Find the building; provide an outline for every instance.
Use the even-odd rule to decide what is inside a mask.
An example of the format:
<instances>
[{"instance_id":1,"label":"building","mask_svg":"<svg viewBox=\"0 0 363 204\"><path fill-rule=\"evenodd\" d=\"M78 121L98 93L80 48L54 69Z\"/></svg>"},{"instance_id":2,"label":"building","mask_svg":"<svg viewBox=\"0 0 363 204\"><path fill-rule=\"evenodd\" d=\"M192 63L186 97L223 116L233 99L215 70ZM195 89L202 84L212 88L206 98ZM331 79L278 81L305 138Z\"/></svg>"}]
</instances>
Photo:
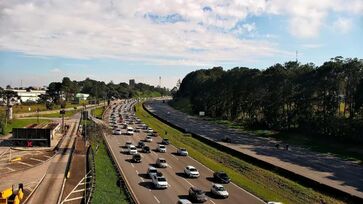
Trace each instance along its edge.
<instances>
[{"instance_id":1,"label":"building","mask_svg":"<svg viewBox=\"0 0 363 204\"><path fill-rule=\"evenodd\" d=\"M129 85L130 87L134 87L135 85L135 79L130 79L129 81Z\"/></svg>"},{"instance_id":2,"label":"building","mask_svg":"<svg viewBox=\"0 0 363 204\"><path fill-rule=\"evenodd\" d=\"M89 94L81 93L77 93L75 97L78 101L87 100L89 96Z\"/></svg>"},{"instance_id":3,"label":"building","mask_svg":"<svg viewBox=\"0 0 363 204\"><path fill-rule=\"evenodd\" d=\"M5 89L8 90L16 92L19 97L20 98L17 98L13 99L14 103L18 103L29 102L36 102L39 100L39 96L46 93L46 91L45 90L41 90L23 89Z\"/></svg>"}]
</instances>

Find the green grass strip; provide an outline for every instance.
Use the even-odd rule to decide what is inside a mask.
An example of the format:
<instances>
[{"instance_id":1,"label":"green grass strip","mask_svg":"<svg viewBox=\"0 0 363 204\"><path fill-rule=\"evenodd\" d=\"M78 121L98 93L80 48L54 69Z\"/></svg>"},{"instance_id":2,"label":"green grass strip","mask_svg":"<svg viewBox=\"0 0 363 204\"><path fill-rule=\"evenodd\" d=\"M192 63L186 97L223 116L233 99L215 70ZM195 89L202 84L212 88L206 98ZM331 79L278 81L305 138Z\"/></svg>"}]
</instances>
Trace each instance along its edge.
<instances>
[{"instance_id":1,"label":"green grass strip","mask_svg":"<svg viewBox=\"0 0 363 204\"><path fill-rule=\"evenodd\" d=\"M318 203L322 202L329 203L342 203L344 202L331 196L326 195L303 186L295 182L280 176L270 171L261 168L246 162L236 157L230 155L208 145L192 137L188 136L177 130L163 123L144 110L141 104L136 104L136 115L149 126L158 132L159 132L162 137L165 137L165 131L168 131L167 136L173 145L177 147L184 147L188 149L189 155L214 171L221 170L225 171L231 178L234 183L266 201L279 201L285 203Z\"/></svg>"},{"instance_id":2,"label":"green grass strip","mask_svg":"<svg viewBox=\"0 0 363 204\"><path fill-rule=\"evenodd\" d=\"M99 142L99 148L95 156L96 181L96 186L94 194L93 193L92 203L128 203L128 200L123 190L121 190L117 185L118 178L117 173L108 154L105 146L103 142Z\"/></svg>"},{"instance_id":3,"label":"green grass strip","mask_svg":"<svg viewBox=\"0 0 363 204\"><path fill-rule=\"evenodd\" d=\"M34 124L38 122L37 119L14 119L10 121L9 121L7 126L5 126L4 131L4 136L12 131L12 128L20 128L25 127L31 124ZM51 122L51 120L41 119L39 119L39 123L41 124Z\"/></svg>"}]
</instances>

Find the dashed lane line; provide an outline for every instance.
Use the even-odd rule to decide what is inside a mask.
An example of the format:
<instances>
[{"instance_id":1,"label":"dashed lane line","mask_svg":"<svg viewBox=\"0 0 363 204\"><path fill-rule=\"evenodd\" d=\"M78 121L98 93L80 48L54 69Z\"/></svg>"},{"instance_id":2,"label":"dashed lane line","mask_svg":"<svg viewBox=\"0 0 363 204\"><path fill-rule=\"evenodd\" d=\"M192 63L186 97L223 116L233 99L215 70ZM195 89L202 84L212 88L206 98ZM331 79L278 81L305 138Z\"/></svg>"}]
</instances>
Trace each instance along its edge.
<instances>
[{"instance_id":1,"label":"dashed lane line","mask_svg":"<svg viewBox=\"0 0 363 204\"><path fill-rule=\"evenodd\" d=\"M40 162L44 162L44 160L42 160L34 158L29 158L32 160Z\"/></svg>"},{"instance_id":2,"label":"dashed lane line","mask_svg":"<svg viewBox=\"0 0 363 204\"><path fill-rule=\"evenodd\" d=\"M134 164L131 163L131 166L134 167Z\"/></svg>"},{"instance_id":3,"label":"dashed lane line","mask_svg":"<svg viewBox=\"0 0 363 204\"><path fill-rule=\"evenodd\" d=\"M179 160L177 157L172 154L170 155L172 156L177 160Z\"/></svg>"},{"instance_id":4,"label":"dashed lane line","mask_svg":"<svg viewBox=\"0 0 363 204\"><path fill-rule=\"evenodd\" d=\"M214 204L216 203L212 200L209 201Z\"/></svg>"},{"instance_id":5,"label":"dashed lane line","mask_svg":"<svg viewBox=\"0 0 363 204\"><path fill-rule=\"evenodd\" d=\"M16 162L30 167L33 167L33 165L23 162L19 161L20 162Z\"/></svg>"},{"instance_id":6,"label":"dashed lane line","mask_svg":"<svg viewBox=\"0 0 363 204\"><path fill-rule=\"evenodd\" d=\"M9 170L12 171L16 171L16 170L9 167L5 167Z\"/></svg>"},{"instance_id":7,"label":"dashed lane line","mask_svg":"<svg viewBox=\"0 0 363 204\"><path fill-rule=\"evenodd\" d=\"M157 202L157 203L161 203L160 202L156 196L154 194L154 197Z\"/></svg>"},{"instance_id":8,"label":"dashed lane line","mask_svg":"<svg viewBox=\"0 0 363 204\"><path fill-rule=\"evenodd\" d=\"M192 188L194 185L190 183L187 179L183 178Z\"/></svg>"}]
</instances>

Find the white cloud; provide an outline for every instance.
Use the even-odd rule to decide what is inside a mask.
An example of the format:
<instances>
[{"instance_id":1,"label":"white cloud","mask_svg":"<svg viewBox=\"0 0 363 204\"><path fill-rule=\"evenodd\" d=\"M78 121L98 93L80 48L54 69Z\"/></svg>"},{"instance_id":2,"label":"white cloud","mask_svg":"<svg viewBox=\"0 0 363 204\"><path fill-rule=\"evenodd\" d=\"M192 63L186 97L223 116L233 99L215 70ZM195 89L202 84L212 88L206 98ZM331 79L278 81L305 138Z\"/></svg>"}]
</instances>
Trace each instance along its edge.
<instances>
[{"instance_id":1,"label":"white cloud","mask_svg":"<svg viewBox=\"0 0 363 204\"><path fill-rule=\"evenodd\" d=\"M345 18L340 18L334 22L333 26L335 30L339 32L344 34L349 32L352 28L353 24L351 19Z\"/></svg>"},{"instance_id":2,"label":"white cloud","mask_svg":"<svg viewBox=\"0 0 363 204\"><path fill-rule=\"evenodd\" d=\"M310 44L303 44L302 47L307 48L314 49L323 47L325 45L318 43L314 43Z\"/></svg>"},{"instance_id":3,"label":"white cloud","mask_svg":"<svg viewBox=\"0 0 363 204\"><path fill-rule=\"evenodd\" d=\"M270 39L265 38L245 40L238 36L256 32L257 28L255 22L245 22L248 16L265 15L281 15L289 17L289 29L292 34L298 37L312 37L317 36L329 12L349 12L357 14L363 11L362 0L351 0L349 5L342 0L269 0L234 0L226 1L204 0L167 0L163 1L137 0L110 1L102 0L89 1L77 0L50 1L36 0L24 1L20 0L0 1L0 50L8 50L22 52L30 55L55 56L86 59L91 58L109 58L169 65L202 65L220 62L251 60L268 56L283 55L287 53L279 50L277 45ZM152 18L145 18L149 13L167 20L170 15L178 14L182 18L172 23L155 23ZM237 25L241 25L237 30L233 32Z\"/></svg>"},{"instance_id":4,"label":"white cloud","mask_svg":"<svg viewBox=\"0 0 363 204\"><path fill-rule=\"evenodd\" d=\"M62 73L62 70L58 68L52 68L50 71L50 73L58 74Z\"/></svg>"}]
</instances>

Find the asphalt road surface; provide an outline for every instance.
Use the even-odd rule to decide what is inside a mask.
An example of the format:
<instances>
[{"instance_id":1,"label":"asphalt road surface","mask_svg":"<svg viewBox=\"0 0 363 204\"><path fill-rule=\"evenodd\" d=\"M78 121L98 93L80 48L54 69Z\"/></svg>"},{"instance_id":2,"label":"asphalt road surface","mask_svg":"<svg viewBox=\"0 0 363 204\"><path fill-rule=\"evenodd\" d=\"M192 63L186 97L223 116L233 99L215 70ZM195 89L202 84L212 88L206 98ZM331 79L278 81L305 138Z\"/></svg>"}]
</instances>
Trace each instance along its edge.
<instances>
[{"instance_id":1,"label":"asphalt road surface","mask_svg":"<svg viewBox=\"0 0 363 204\"><path fill-rule=\"evenodd\" d=\"M224 126L210 123L197 117L191 116L176 110L161 101L150 101L145 103L147 109L165 120L189 132L202 136L220 143L241 152L267 162L327 185L356 196L363 199L363 166L354 162L335 157L331 155L314 152L304 148L296 147L290 145L290 150L286 151L282 149L276 149L275 144L280 142L270 138L254 137L239 133L238 130L229 129ZM232 138L233 144L219 142L226 136Z\"/></svg>"},{"instance_id":2,"label":"asphalt road surface","mask_svg":"<svg viewBox=\"0 0 363 204\"><path fill-rule=\"evenodd\" d=\"M205 191L208 199L207 203L215 204L220 203L243 204L264 203L263 201L249 193L232 183L226 184L224 185L230 196L226 199L218 199L211 195L210 190L213 183L213 172L209 169L190 157L179 156L175 154L177 150L173 145L167 145L167 153L160 153L156 151L157 145L162 139L159 137L153 137L153 141L149 143L145 142L151 149L151 154L141 153L142 157L142 163L134 163L129 160L133 157L127 153L125 145L126 141L130 141L136 146L139 141L145 139L146 135L145 131L140 133L136 133L132 136L120 135L106 135L106 139L111 149L117 160L116 163L121 169L131 188L132 193L134 193L138 203L142 204L147 203L163 203L168 204L177 203L179 198L188 198L188 191L191 186L198 187ZM158 157L165 158L168 164L167 168L157 170L161 171L166 178L169 185L167 189L159 190L154 188L150 178L146 175L147 169L150 165L153 166ZM186 165L191 165L197 168L201 176L196 179L191 179L184 176L183 170ZM122 109L132 114L132 106L131 102L126 104L122 105ZM109 111L106 115L107 122L110 113ZM124 128L121 132L125 132Z\"/></svg>"}]
</instances>

